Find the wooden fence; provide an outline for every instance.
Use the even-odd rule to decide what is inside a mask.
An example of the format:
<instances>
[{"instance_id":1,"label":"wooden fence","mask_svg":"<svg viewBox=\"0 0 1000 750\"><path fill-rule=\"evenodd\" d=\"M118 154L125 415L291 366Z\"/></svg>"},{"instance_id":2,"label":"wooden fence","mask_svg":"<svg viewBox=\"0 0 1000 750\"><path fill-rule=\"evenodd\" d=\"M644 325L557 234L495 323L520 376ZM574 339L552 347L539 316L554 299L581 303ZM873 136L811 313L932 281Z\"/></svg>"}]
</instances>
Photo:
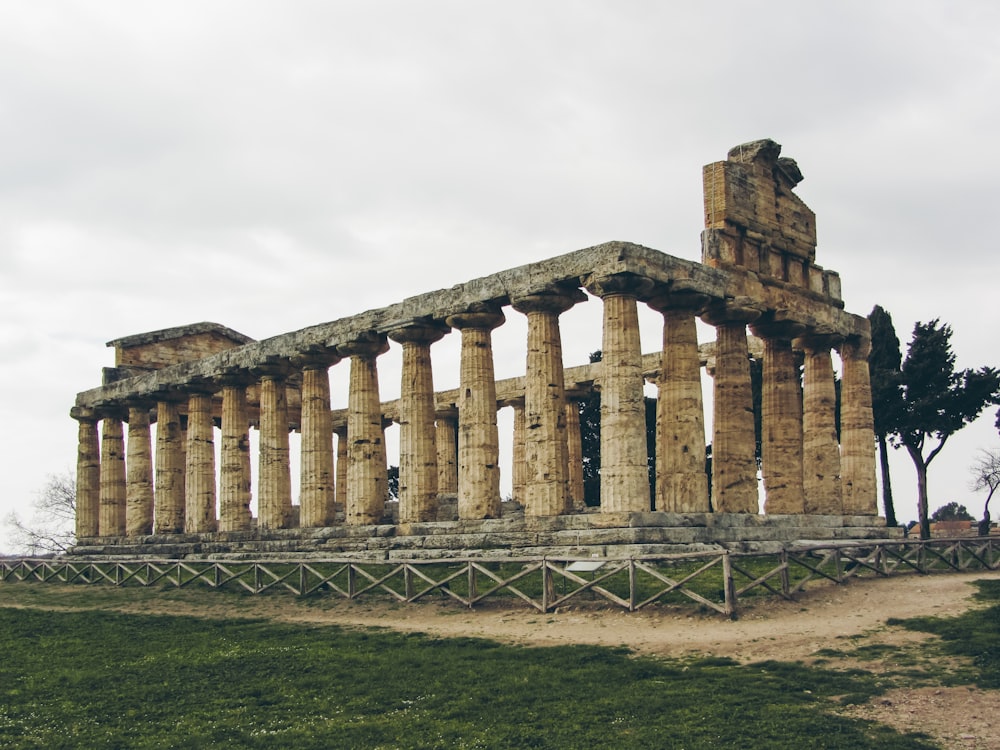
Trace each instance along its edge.
<instances>
[{"instance_id":1,"label":"wooden fence","mask_svg":"<svg viewBox=\"0 0 1000 750\"><path fill-rule=\"evenodd\" d=\"M983 537L921 541L848 542L809 546L795 545L773 554L721 552L617 558L467 558L443 560L365 561L346 559L259 561L202 560L128 560L80 561L69 558L0 558L0 582L39 582L174 587L206 586L257 595L269 592L290 592L300 597L325 594L352 600L382 596L405 604L435 598L472 608L488 599L520 600L544 614L570 604L595 601L634 611L656 604L693 603L723 615L734 617L742 600L771 594L792 600L811 581L826 580L841 584L852 578L1000 569L1000 539Z\"/></svg>"}]
</instances>

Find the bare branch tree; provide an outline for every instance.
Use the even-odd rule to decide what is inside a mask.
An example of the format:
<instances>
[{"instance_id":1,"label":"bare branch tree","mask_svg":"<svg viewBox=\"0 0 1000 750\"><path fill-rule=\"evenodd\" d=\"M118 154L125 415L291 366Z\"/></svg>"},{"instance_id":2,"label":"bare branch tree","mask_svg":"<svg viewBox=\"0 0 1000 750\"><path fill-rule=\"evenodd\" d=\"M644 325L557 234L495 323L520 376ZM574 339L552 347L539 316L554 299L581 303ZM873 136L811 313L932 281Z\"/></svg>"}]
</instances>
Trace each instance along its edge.
<instances>
[{"instance_id":1,"label":"bare branch tree","mask_svg":"<svg viewBox=\"0 0 1000 750\"><path fill-rule=\"evenodd\" d=\"M1000 450L990 450L982 449L978 458L970 469L973 479L970 486L973 491L987 491L983 518L979 523L979 536L986 536L990 533L991 518L989 510L989 504L994 494L1000 486Z\"/></svg>"},{"instance_id":2,"label":"bare branch tree","mask_svg":"<svg viewBox=\"0 0 1000 750\"><path fill-rule=\"evenodd\" d=\"M61 473L49 475L45 485L37 493L31 505L31 516L24 520L15 512L11 512L3 521L10 530L12 541L19 551L27 554L60 553L65 551L75 543L74 525L75 521L75 477L72 471L68 470Z\"/></svg>"}]
</instances>

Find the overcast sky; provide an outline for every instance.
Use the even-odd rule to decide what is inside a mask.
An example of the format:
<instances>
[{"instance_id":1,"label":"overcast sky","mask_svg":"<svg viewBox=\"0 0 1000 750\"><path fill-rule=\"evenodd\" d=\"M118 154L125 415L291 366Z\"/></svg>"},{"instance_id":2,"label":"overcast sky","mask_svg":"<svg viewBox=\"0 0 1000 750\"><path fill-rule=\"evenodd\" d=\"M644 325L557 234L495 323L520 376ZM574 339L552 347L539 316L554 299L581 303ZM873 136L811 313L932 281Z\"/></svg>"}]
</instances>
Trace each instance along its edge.
<instances>
[{"instance_id":1,"label":"overcast sky","mask_svg":"<svg viewBox=\"0 0 1000 750\"><path fill-rule=\"evenodd\" d=\"M764 137L777 140L806 176L796 191L817 214L819 265L840 271L847 310L866 315L877 302L890 311L905 347L914 323L938 317L952 325L959 367L1000 365L995 217L1000 199L1000 6L994 0L787 2L407 2L49 1L0 4L0 449L3 471L0 516L29 504L47 476L75 464L76 424L67 414L77 392L100 384L100 368L114 363L105 341L131 334L208 319L259 339L393 303L409 296L609 240L629 240L690 260L700 259L701 165L724 159L730 146ZM1000 445L991 413L953 438L930 470L931 508L957 499L979 515L983 499L968 490L969 467L978 449ZM581 363L600 343L598 302L572 311L565 327L567 365ZM498 375L523 372L523 325L511 311L497 333ZM901 520L915 518L915 475L907 457L898 451L892 473ZM457 334L435 345L435 376L441 388L457 384ZM397 351L381 358L384 397L398 394ZM334 368L334 407L346 404L346 365ZM643 319L646 350L659 344L655 317Z\"/></svg>"}]
</instances>

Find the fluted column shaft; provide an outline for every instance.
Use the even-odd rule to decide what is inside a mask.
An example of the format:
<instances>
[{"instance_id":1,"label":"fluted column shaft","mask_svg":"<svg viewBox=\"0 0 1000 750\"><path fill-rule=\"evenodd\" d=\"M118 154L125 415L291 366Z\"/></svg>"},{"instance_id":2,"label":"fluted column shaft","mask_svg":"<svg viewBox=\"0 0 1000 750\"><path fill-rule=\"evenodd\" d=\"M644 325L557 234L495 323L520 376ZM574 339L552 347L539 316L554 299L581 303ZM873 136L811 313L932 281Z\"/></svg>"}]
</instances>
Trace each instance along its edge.
<instances>
[{"instance_id":1,"label":"fluted column shaft","mask_svg":"<svg viewBox=\"0 0 1000 750\"><path fill-rule=\"evenodd\" d=\"M399 475L399 521L405 523L437 520L438 471L434 421L436 417L430 347L446 333L447 329L434 325L415 325L389 332L389 337L402 344L401 393L399 403L399 450L400 454Z\"/></svg>"},{"instance_id":2,"label":"fluted column shaft","mask_svg":"<svg viewBox=\"0 0 1000 750\"><path fill-rule=\"evenodd\" d=\"M512 474L512 499L523 506L525 502L525 488L527 480L527 468L525 464L526 452L525 454L526 425L525 408L523 399L515 401L511 405L513 412Z\"/></svg>"},{"instance_id":3,"label":"fluted column shaft","mask_svg":"<svg viewBox=\"0 0 1000 750\"><path fill-rule=\"evenodd\" d=\"M786 338L765 337L762 376L762 469L765 492L765 512L769 514L799 514L804 513L802 393L796 359L790 340Z\"/></svg>"},{"instance_id":4,"label":"fluted column shaft","mask_svg":"<svg viewBox=\"0 0 1000 750\"><path fill-rule=\"evenodd\" d=\"M661 370L658 387L657 416L655 505L657 510L683 513L709 511L708 480L705 464L705 436L704 413L695 313L690 304L677 307L664 302L655 306L663 315L663 341Z\"/></svg>"},{"instance_id":5,"label":"fluted column shaft","mask_svg":"<svg viewBox=\"0 0 1000 750\"><path fill-rule=\"evenodd\" d=\"M100 482L100 441L98 433L96 415L82 414L74 417L78 420L78 442L76 480L76 514L75 531L77 539L94 537L99 534Z\"/></svg>"},{"instance_id":6,"label":"fluted column shaft","mask_svg":"<svg viewBox=\"0 0 1000 750\"><path fill-rule=\"evenodd\" d=\"M803 485L806 513L823 514L842 514L842 496L840 458L835 419L836 400L834 375L829 344L822 340L805 339L801 342L806 354L803 381Z\"/></svg>"},{"instance_id":7,"label":"fluted column shaft","mask_svg":"<svg viewBox=\"0 0 1000 750\"><path fill-rule=\"evenodd\" d=\"M260 423L258 528L263 529L274 529L287 527L291 514L291 482L289 458L289 428L286 387L283 376L267 374L260 379Z\"/></svg>"},{"instance_id":8,"label":"fluted column shaft","mask_svg":"<svg viewBox=\"0 0 1000 750\"><path fill-rule=\"evenodd\" d=\"M203 393L190 394L188 405L188 423L186 440L185 503L185 532L190 533L204 533L217 531L218 525L216 515L216 482L214 433L212 415L212 395Z\"/></svg>"},{"instance_id":9,"label":"fluted column shaft","mask_svg":"<svg viewBox=\"0 0 1000 750\"><path fill-rule=\"evenodd\" d=\"M571 509L568 488L568 460L563 363L559 315L586 297L576 288L569 290L547 291L512 300L514 309L526 315L528 326L525 378L525 467L527 471L524 502L526 515L547 516L563 514Z\"/></svg>"},{"instance_id":10,"label":"fluted column shaft","mask_svg":"<svg viewBox=\"0 0 1000 750\"><path fill-rule=\"evenodd\" d=\"M185 498L185 467L180 416L177 403L162 401L157 404L157 429L155 463L154 531L158 534L181 533L184 528Z\"/></svg>"},{"instance_id":11,"label":"fluted column shaft","mask_svg":"<svg viewBox=\"0 0 1000 750\"><path fill-rule=\"evenodd\" d=\"M843 374L841 389L841 461L843 504L843 513L853 515L877 515L876 466L871 386L868 359L871 349L870 339L844 341L840 348Z\"/></svg>"},{"instance_id":12,"label":"fluted column shaft","mask_svg":"<svg viewBox=\"0 0 1000 750\"><path fill-rule=\"evenodd\" d=\"M644 384L637 307L637 296L643 280L624 275L589 282L586 288L603 299L603 320L601 382L601 476L600 487L602 512L641 512L650 510L650 501L645 420Z\"/></svg>"},{"instance_id":13,"label":"fluted column shaft","mask_svg":"<svg viewBox=\"0 0 1000 750\"><path fill-rule=\"evenodd\" d=\"M126 474L124 442L122 420L116 416L106 416L102 422L100 486L99 513L99 536L122 536L125 532Z\"/></svg>"},{"instance_id":14,"label":"fluted column shaft","mask_svg":"<svg viewBox=\"0 0 1000 750\"><path fill-rule=\"evenodd\" d=\"M220 511L219 530L225 532L247 530L251 524L250 504L251 498L250 453L246 392L245 385L232 383L222 386L222 418L220 468Z\"/></svg>"},{"instance_id":15,"label":"fluted column shaft","mask_svg":"<svg viewBox=\"0 0 1000 750\"><path fill-rule=\"evenodd\" d=\"M348 451L348 446L347 425L334 428L334 432L337 437L337 450L336 463L335 500L336 506L346 509L347 489Z\"/></svg>"},{"instance_id":16,"label":"fluted column shaft","mask_svg":"<svg viewBox=\"0 0 1000 750\"><path fill-rule=\"evenodd\" d=\"M127 536L138 536L151 534L153 525L153 509L154 505L152 451L149 412L148 406L129 406L128 435L126 466L126 489L125 532Z\"/></svg>"},{"instance_id":17,"label":"fluted column shaft","mask_svg":"<svg viewBox=\"0 0 1000 750\"><path fill-rule=\"evenodd\" d=\"M503 313L498 308L450 316L447 320L448 325L461 330L458 444L458 514L461 519L495 518L500 516L499 469L499 440L496 415L497 405L491 331L505 321Z\"/></svg>"},{"instance_id":18,"label":"fluted column shaft","mask_svg":"<svg viewBox=\"0 0 1000 750\"><path fill-rule=\"evenodd\" d=\"M756 474L756 445L753 404L746 325L758 316L758 311L735 304L706 314L705 320L716 327L717 345L714 381L712 487L712 501L715 512L758 513L758 492Z\"/></svg>"},{"instance_id":19,"label":"fluted column shaft","mask_svg":"<svg viewBox=\"0 0 1000 750\"><path fill-rule=\"evenodd\" d=\"M330 408L329 364L307 364L303 371L301 394L300 525L304 527L321 527L331 525L334 519L335 485L333 442Z\"/></svg>"},{"instance_id":20,"label":"fluted column shaft","mask_svg":"<svg viewBox=\"0 0 1000 750\"><path fill-rule=\"evenodd\" d=\"M583 510L585 506L585 500L583 464L582 437L580 419L580 406L579 401L573 398L568 398L565 405L566 421L567 479L568 496L571 508L575 510Z\"/></svg>"},{"instance_id":21,"label":"fluted column shaft","mask_svg":"<svg viewBox=\"0 0 1000 750\"><path fill-rule=\"evenodd\" d=\"M435 442L437 455L438 477L438 494L456 494L458 490L457 420L457 412L452 411L445 413L440 412L436 413L435 434Z\"/></svg>"},{"instance_id":22,"label":"fluted column shaft","mask_svg":"<svg viewBox=\"0 0 1000 750\"><path fill-rule=\"evenodd\" d=\"M387 351L388 347L384 337L376 337L372 340L365 340L338 347L338 352L351 358L350 365L347 432L348 438L347 490L346 495L346 520L349 525L370 525L379 523L385 512L385 503L388 496L388 482L376 359L378 355Z\"/></svg>"}]
</instances>

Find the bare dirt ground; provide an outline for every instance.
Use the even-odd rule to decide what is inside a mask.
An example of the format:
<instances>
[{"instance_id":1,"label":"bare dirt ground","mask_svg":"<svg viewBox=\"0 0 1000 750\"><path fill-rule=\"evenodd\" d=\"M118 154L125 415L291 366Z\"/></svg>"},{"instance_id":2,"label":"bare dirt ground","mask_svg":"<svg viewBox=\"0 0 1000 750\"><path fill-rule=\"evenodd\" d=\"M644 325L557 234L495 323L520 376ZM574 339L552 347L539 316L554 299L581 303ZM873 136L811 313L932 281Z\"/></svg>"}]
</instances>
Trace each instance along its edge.
<instances>
[{"instance_id":1,"label":"bare dirt ground","mask_svg":"<svg viewBox=\"0 0 1000 750\"><path fill-rule=\"evenodd\" d=\"M970 581L1000 575L994 572L852 580L848 585L818 585L801 595L798 601L768 600L743 610L736 621L683 609L653 609L632 613L583 605L548 614L500 603L470 611L451 604L426 603L413 605L272 597L239 600L238 616L304 623L390 628L441 636L484 637L508 643L542 645L579 643L609 646L626 646L641 655L677 657L696 655L726 656L745 663L769 659L813 662L821 649L850 650L860 645L880 644L903 646L918 644L929 636L886 625L886 619L927 615L952 616L976 605ZM924 731L946 749L1000 750L1000 692L965 686L897 689L878 697L872 704L849 709L849 714L889 724L905 731ZM221 597L216 601L203 593L158 600L147 596L129 596L130 590L120 589L111 596L95 596L93 606L131 612L181 614L212 617L233 617L232 599ZM10 598L0 586L0 606L26 606L22 597ZM842 665L880 671L888 665L853 661ZM82 606L78 600L66 606L75 610ZM836 659L825 661L825 666L838 667ZM78 593L80 587L61 587Z\"/></svg>"}]
</instances>

